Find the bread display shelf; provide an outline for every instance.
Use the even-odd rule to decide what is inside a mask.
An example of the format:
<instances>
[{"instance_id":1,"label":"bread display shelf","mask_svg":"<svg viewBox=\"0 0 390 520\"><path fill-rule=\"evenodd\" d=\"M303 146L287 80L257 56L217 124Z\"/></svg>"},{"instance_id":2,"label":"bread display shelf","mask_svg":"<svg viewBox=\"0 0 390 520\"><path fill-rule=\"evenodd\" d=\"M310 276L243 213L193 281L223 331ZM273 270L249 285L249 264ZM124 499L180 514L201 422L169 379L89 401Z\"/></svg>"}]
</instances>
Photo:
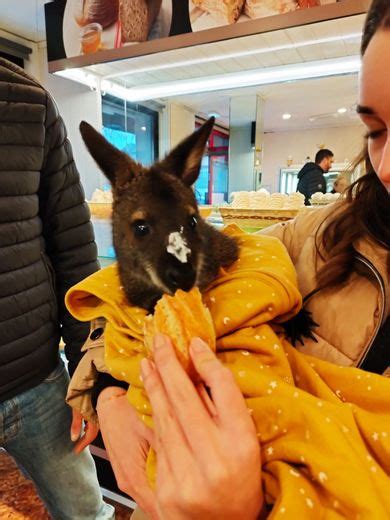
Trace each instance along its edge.
<instances>
[{"instance_id":1,"label":"bread display shelf","mask_svg":"<svg viewBox=\"0 0 390 520\"><path fill-rule=\"evenodd\" d=\"M89 206L92 217L97 218L106 219L110 219L112 215L112 204L108 202L88 202L88 206ZM211 214L212 210L212 206L201 206L199 209L200 213L203 218L207 218Z\"/></svg>"},{"instance_id":2,"label":"bread display shelf","mask_svg":"<svg viewBox=\"0 0 390 520\"><path fill-rule=\"evenodd\" d=\"M95 218L110 219L112 215L112 205L111 203L103 202L88 202L88 205L90 209L91 215L91 216Z\"/></svg>"},{"instance_id":3,"label":"bread display shelf","mask_svg":"<svg viewBox=\"0 0 390 520\"><path fill-rule=\"evenodd\" d=\"M266 209L262 210L258 209L246 209L227 207L220 207L219 210L224 221L224 224L235 223L242 227L261 228L269 226L276 223L287 221L296 217L300 211L299 209Z\"/></svg>"}]
</instances>

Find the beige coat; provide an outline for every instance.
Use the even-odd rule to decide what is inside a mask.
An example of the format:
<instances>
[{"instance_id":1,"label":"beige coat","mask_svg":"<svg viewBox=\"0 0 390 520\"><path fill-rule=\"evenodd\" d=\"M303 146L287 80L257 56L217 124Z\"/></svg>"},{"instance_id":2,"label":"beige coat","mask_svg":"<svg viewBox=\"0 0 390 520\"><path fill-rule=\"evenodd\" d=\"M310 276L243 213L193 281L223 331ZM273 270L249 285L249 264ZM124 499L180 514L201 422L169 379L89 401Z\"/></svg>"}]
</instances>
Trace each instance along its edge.
<instances>
[{"instance_id":1,"label":"beige coat","mask_svg":"<svg viewBox=\"0 0 390 520\"><path fill-rule=\"evenodd\" d=\"M359 366L367 354L381 326L389 315L390 299L390 275L387 268L388 250L369 237L354 244L356 252L356 268L352 274L349 283L344 286L318 292L308 298L305 308L312 312L314 320L319 324L314 333L319 343L307 338L304 346L296 346L301 351L344 366ZM299 288L304 298L316 289L316 262L319 267L324 264L316 253L315 242L315 234L329 215L333 214L337 206L333 205L318 209L312 209L293 220L264 229L260 233L278 237L285 245L297 270Z\"/></svg>"}]
</instances>

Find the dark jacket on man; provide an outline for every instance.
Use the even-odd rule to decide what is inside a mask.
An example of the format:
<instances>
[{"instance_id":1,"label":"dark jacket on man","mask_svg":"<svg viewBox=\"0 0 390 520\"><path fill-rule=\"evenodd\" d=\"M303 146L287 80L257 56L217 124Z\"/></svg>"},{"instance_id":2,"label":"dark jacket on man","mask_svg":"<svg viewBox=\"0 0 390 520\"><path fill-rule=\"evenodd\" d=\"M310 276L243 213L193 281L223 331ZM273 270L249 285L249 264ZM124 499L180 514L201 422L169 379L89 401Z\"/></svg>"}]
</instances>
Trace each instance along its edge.
<instances>
[{"instance_id":1,"label":"dark jacket on man","mask_svg":"<svg viewBox=\"0 0 390 520\"><path fill-rule=\"evenodd\" d=\"M305 164L298 174L298 180L297 191L301 193L305 196L305 205L310 205L310 198L314 193L319 192L326 193L326 180L324 176L324 172L321 167L317 164L313 162L310 162Z\"/></svg>"},{"instance_id":2,"label":"dark jacket on man","mask_svg":"<svg viewBox=\"0 0 390 520\"><path fill-rule=\"evenodd\" d=\"M38 385L55 367L58 361L58 349L61 335L65 343L65 350L69 363L69 371L73 372L81 356L80 349L89 332L89 324L77 322L65 309L64 296L68 288L98 269L97 252L90 215L63 122L51 97L38 83L13 64L0 58L0 402Z\"/></svg>"}]
</instances>

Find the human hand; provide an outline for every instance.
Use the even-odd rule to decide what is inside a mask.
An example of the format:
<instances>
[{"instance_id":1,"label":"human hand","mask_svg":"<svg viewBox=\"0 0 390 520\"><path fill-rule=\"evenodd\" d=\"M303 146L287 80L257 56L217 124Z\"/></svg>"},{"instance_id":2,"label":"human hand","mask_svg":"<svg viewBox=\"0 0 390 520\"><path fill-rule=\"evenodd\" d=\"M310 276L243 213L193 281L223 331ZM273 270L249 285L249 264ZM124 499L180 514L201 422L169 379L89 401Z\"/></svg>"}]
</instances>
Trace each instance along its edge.
<instances>
[{"instance_id":1,"label":"human hand","mask_svg":"<svg viewBox=\"0 0 390 520\"><path fill-rule=\"evenodd\" d=\"M125 390L118 387L107 387L99 395L96 408L98 415L101 432L118 485L119 489L132 497L142 509L146 513L152 518L157 518L156 504L154 494L149 485L146 474L146 460L153 437L153 433L139 418L127 399Z\"/></svg>"},{"instance_id":2,"label":"human hand","mask_svg":"<svg viewBox=\"0 0 390 520\"><path fill-rule=\"evenodd\" d=\"M73 449L74 453L78 454L82 452L86 447L94 441L98 434L99 430L99 426L89 421L84 423L84 433L83 430L83 417L79 411L75 409L72 409L72 420L70 432L71 432L71 439L75 444Z\"/></svg>"},{"instance_id":3,"label":"human hand","mask_svg":"<svg viewBox=\"0 0 390 520\"><path fill-rule=\"evenodd\" d=\"M154 448L157 454L157 469L155 499L159 519L180 520L203 519L201 520L255 519L261 511L262 503L260 449L255 429L240 391L230 371L222 365L204 342L197 338L191 341L190 354L199 375L211 392L211 399L202 384L201 391L196 389L177 359L170 341L166 336L156 335L154 342L154 363L145 358L142 362L142 371L145 389L152 405L155 430Z\"/></svg>"}]
</instances>

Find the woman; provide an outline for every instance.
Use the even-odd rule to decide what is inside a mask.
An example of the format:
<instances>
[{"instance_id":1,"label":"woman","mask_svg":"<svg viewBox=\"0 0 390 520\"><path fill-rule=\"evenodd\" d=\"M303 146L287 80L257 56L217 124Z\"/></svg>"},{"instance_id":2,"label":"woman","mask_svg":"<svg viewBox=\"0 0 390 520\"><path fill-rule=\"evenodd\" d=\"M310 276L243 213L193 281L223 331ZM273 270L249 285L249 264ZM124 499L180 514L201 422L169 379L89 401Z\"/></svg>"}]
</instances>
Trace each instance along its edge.
<instances>
[{"instance_id":1,"label":"woman","mask_svg":"<svg viewBox=\"0 0 390 520\"><path fill-rule=\"evenodd\" d=\"M206 405L200 406L199 398L177 362L169 341L161 336L155 338L155 363L143 361L143 380L154 411L155 435L139 422L125 400L123 389L108 387L99 395L97 407L102 433L121 488L133 496L144 510L154 518L184 519L193 518L257 518L263 506L258 477L260 454L256 436L239 391L230 375L198 339L191 344L191 356L205 384L210 388L213 404L211 417ZM309 341L301 348L341 365L359 365L368 370L382 371L385 357L373 358L379 335L389 316L390 176L390 97L383 97L383 93L390 91L390 6L387 0L374 0L367 18L362 45L363 63L358 111L368 130L368 152L373 168L348 191L346 200L337 207L337 212L320 224L334 208L317 211L303 221L299 219L277 230L289 250L297 267L301 290L306 297L306 305L320 325L316 333L318 343ZM152 491L147 484L145 473L145 454L150 444L155 447L163 471L158 475L156 491ZM325 482L329 476L320 473L319 479ZM376 443L379 434L375 431L372 435ZM306 498L307 508L314 505ZM337 510L338 504L334 503L329 506Z\"/></svg>"}]
</instances>

